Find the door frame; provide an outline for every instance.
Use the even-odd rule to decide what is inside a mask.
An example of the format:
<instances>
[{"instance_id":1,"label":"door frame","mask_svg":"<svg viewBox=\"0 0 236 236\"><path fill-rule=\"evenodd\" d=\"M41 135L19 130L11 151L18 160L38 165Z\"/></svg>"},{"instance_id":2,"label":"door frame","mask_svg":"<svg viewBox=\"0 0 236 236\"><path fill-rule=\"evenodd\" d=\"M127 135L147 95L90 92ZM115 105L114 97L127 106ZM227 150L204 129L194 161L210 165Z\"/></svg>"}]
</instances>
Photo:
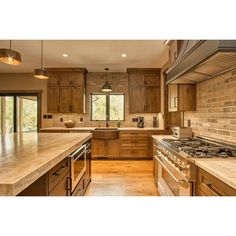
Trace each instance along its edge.
<instances>
[{"instance_id":1,"label":"door frame","mask_svg":"<svg viewBox=\"0 0 236 236\"><path fill-rule=\"evenodd\" d=\"M17 132L17 115L16 117L17 112L16 97L19 96L36 96L37 98L37 131L38 133L41 127L41 123L42 107L41 109L42 103L42 96L43 90L0 90L0 96L13 96L14 102L14 106L13 110L14 116L13 115L14 123L14 133Z\"/></svg>"}]
</instances>

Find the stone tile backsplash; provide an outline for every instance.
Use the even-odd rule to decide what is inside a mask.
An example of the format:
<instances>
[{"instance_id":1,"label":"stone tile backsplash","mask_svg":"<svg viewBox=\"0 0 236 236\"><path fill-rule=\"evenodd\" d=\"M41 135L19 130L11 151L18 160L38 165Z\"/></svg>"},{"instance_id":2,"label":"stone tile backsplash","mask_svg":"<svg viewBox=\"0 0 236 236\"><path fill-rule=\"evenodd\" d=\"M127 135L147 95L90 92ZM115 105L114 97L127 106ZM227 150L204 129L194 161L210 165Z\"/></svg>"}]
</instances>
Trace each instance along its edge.
<instances>
[{"instance_id":1,"label":"stone tile backsplash","mask_svg":"<svg viewBox=\"0 0 236 236\"><path fill-rule=\"evenodd\" d=\"M236 143L236 74L232 72L228 72L209 80L197 84L197 112L185 112L185 120L184 121L186 127L188 120L191 120L191 126L195 134L219 139L219 140L232 142Z\"/></svg>"}]
</instances>

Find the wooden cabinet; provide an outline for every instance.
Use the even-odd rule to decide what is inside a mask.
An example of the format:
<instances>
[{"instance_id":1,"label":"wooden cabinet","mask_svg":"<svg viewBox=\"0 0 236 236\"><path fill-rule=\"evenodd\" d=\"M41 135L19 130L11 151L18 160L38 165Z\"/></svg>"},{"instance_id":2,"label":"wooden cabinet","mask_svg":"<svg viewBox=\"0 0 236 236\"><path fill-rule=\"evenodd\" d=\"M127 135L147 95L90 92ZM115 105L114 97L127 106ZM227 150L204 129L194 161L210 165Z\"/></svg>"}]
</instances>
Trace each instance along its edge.
<instances>
[{"instance_id":1,"label":"wooden cabinet","mask_svg":"<svg viewBox=\"0 0 236 236\"><path fill-rule=\"evenodd\" d=\"M83 113L84 104L84 100L83 97L85 96L83 87L60 87L60 112L65 113L70 113L68 112L75 113Z\"/></svg>"},{"instance_id":2,"label":"wooden cabinet","mask_svg":"<svg viewBox=\"0 0 236 236\"><path fill-rule=\"evenodd\" d=\"M184 111L195 111L196 109L196 85L194 84L171 84L169 85L168 86L168 110L169 112Z\"/></svg>"},{"instance_id":3,"label":"wooden cabinet","mask_svg":"<svg viewBox=\"0 0 236 236\"><path fill-rule=\"evenodd\" d=\"M145 98L146 96L146 88L144 87L130 87L129 90L129 112L132 113L141 113L145 112L146 102Z\"/></svg>"},{"instance_id":4,"label":"wooden cabinet","mask_svg":"<svg viewBox=\"0 0 236 236\"><path fill-rule=\"evenodd\" d=\"M48 112L55 113L59 111L59 106L60 102L59 97L60 99L59 94L60 94L59 87L57 86L51 86L47 88L47 106Z\"/></svg>"},{"instance_id":5,"label":"wooden cabinet","mask_svg":"<svg viewBox=\"0 0 236 236\"><path fill-rule=\"evenodd\" d=\"M120 157L127 158L137 159L138 158L148 158L148 131L120 131Z\"/></svg>"},{"instance_id":6,"label":"wooden cabinet","mask_svg":"<svg viewBox=\"0 0 236 236\"><path fill-rule=\"evenodd\" d=\"M131 69L131 68L127 70L129 74L129 112L132 113L159 113L160 111L160 69Z\"/></svg>"},{"instance_id":7,"label":"wooden cabinet","mask_svg":"<svg viewBox=\"0 0 236 236\"><path fill-rule=\"evenodd\" d=\"M109 140L104 140L92 139L92 158L118 158L119 156L119 139Z\"/></svg>"},{"instance_id":8,"label":"wooden cabinet","mask_svg":"<svg viewBox=\"0 0 236 236\"><path fill-rule=\"evenodd\" d=\"M175 61L178 56L180 48L182 41L183 40L170 40L172 41L168 44L169 48L169 65L172 65Z\"/></svg>"},{"instance_id":9,"label":"wooden cabinet","mask_svg":"<svg viewBox=\"0 0 236 236\"><path fill-rule=\"evenodd\" d=\"M196 189L196 192L198 196L236 196L236 190L232 188L219 179L207 172L200 168L199 167L197 173L198 177Z\"/></svg>"},{"instance_id":10,"label":"wooden cabinet","mask_svg":"<svg viewBox=\"0 0 236 236\"><path fill-rule=\"evenodd\" d=\"M159 113L160 111L160 87L152 87L148 86L150 87L146 87L146 108L145 112L152 113Z\"/></svg>"},{"instance_id":11,"label":"wooden cabinet","mask_svg":"<svg viewBox=\"0 0 236 236\"><path fill-rule=\"evenodd\" d=\"M70 178L70 173L66 173L68 174L59 182L58 183L55 187L50 193L49 191L49 196L70 196L69 184Z\"/></svg>"},{"instance_id":12,"label":"wooden cabinet","mask_svg":"<svg viewBox=\"0 0 236 236\"><path fill-rule=\"evenodd\" d=\"M85 95L86 91L85 80L87 70L83 68L79 69L63 69L57 68L59 69L48 69L49 73L48 88L48 112L53 113L85 113Z\"/></svg>"}]
</instances>

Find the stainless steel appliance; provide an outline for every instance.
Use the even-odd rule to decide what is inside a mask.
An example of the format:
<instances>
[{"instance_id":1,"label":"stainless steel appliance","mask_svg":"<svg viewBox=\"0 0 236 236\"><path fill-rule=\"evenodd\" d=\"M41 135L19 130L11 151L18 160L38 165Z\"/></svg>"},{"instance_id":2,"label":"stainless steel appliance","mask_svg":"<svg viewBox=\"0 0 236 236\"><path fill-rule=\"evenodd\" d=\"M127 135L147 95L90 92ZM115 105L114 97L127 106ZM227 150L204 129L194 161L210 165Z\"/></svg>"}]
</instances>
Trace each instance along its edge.
<instances>
[{"instance_id":1,"label":"stainless steel appliance","mask_svg":"<svg viewBox=\"0 0 236 236\"><path fill-rule=\"evenodd\" d=\"M90 148L90 143L88 142L83 145L71 154L70 153L71 163L71 192L73 192L83 175L85 174L86 170L86 158L88 154L89 156L91 151Z\"/></svg>"},{"instance_id":2,"label":"stainless steel appliance","mask_svg":"<svg viewBox=\"0 0 236 236\"><path fill-rule=\"evenodd\" d=\"M137 117L137 127L139 128L143 128L144 126L144 117Z\"/></svg>"},{"instance_id":3,"label":"stainless steel appliance","mask_svg":"<svg viewBox=\"0 0 236 236\"><path fill-rule=\"evenodd\" d=\"M197 168L193 162L198 158L217 158L215 159L224 158L236 158L236 149L227 145L213 142L201 138L187 139L173 139L163 139L159 141L158 140L154 141L154 175L158 185L158 189L161 195L166 196L188 196L195 195L195 184L197 180Z\"/></svg>"},{"instance_id":4,"label":"stainless steel appliance","mask_svg":"<svg viewBox=\"0 0 236 236\"><path fill-rule=\"evenodd\" d=\"M179 139L186 138L192 138L192 129L188 127L173 127L172 130L173 136Z\"/></svg>"}]
</instances>

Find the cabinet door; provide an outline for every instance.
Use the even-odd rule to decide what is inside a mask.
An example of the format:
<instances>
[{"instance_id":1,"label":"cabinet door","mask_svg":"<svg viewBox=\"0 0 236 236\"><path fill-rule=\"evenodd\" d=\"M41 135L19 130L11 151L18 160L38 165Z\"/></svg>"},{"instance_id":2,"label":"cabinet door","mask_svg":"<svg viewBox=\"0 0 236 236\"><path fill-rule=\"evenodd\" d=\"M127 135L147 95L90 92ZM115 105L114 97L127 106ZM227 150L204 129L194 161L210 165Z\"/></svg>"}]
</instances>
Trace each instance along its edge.
<instances>
[{"instance_id":1,"label":"cabinet door","mask_svg":"<svg viewBox=\"0 0 236 236\"><path fill-rule=\"evenodd\" d=\"M142 73L130 73L129 76L129 81L128 79L129 83L129 86L143 86L145 85L144 78L144 74Z\"/></svg>"},{"instance_id":2,"label":"cabinet door","mask_svg":"<svg viewBox=\"0 0 236 236\"><path fill-rule=\"evenodd\" d=\"M106 141L104 140L100 140L92 139L92 158L101 157L105 157L106 155Z\"/></svg>"},{"instance_id":3,"label":"cabinet door","mask_svg":"<svg viewBox=\"0 0 236 236\"><path fill-rule=\"evenodd\" d=\"M185 84L181 85L177 85L179 86L178 91L178 105L179 111L192 111L196 110L196 85L194 84Z\"/></svg>"},{"instance_id":4,"label":"cabinet door","mask_svg":"<svg viewBox=\"0 0 236 236\"><path fill-rule=\"evenodd\" d=\"M49 196L68 196L70 195L69 184L70 173L68 173L68 174L64 176L62 180L57 184L49 194Z\"/></svg>"},{"instance_id":5,"label":"cabinet door","mask_svg":"<svg viewBox=\"0 0 236 236\"><path fill-rule=\"evenodd\" d=\"M107 140L106 147L106 156L109 157L119 157L119 140Z\"/></svg>"},{"instance_id":6,"label":"cabinet door","mask_svg":"<svg viewBox=\"0 0 236 236\"><path fill-rule=\"evenodd\" d=\"M172 84L174 85L168 85L168 111L171 112L178 111L178 85L176 84Z\"/></svg>"},{"instance_id":7,"label":"cabinet door","mask_svg":"<svg viewBox=\"0 0 236 236\"><path fill-rule=\"evenodd\" d=\"M60 112L67 113L71 112L71 88L69 87L61 87L60 90Z\"/></svg>"},{"instance_id":8,"label":"cabinet door","mask_svg":"<svg viewBox=\"0 0 236 236\"><path fill-rule=\"evenodd\" d=\"M132 113L143 113L145 110L146 100L145 102L146 92L146 88L144 87L130 87L129 90L129 112Z\"/></svg>"},{"instance_id":9,"label":"cabinet door","mask_svg":"<svg viewBox=\"0 0 236 236\"><path fill-rule=\"evenodd\" d=\"M160 111L160 87L147 87L146 90L146 108L145 112L154 113L159 113Z\"/></svg>"},{"instance_id":10,"label":"cabinet door","mask_svg":"<svg viewBox=\"0 0 236 236\"><path fill-rule=\"evenodd\" d=\"M59 76L60 76L58 72L50 72L49 70L49 74L48 85L51 86L59 86Z\"/></svg>"},{"instance_id":11,"label":"cabinet door","mask_svg":"<svg viewBox=\"0 0 236 236\"><path fill-rule=\"evenodd\" d=\"M160 74L156 73L155 74L153 73L154 74L150 73L146 73L148 74L144 74L145 85L148 86L160 86Z\"/></svg>"},{"instance_id":12,"label":"cabinet door","mask_svg":"<svg viewBox=\"0 0 236 236\"><path fill-rule=\"evenodd\" d=\"M47 93L47 111L50 113L54 113L59 112L59 87L55 86L50 86L49 88L48 86Z\"/></svg>"},{"instance_id":13,"label":"cabinet door","mask_svg":"<svg viewBox=\"0 0 236 236\"><path fill-rule=\"evenodd\" d=\"M84 106L84 89L81 87L72 87L71 90L71 112L78 113L83 113L84 109L83 110Z\"/></svg>"},{"instance_id":14,"label":"cabinet door","mask_svg":"<svg viewBox=\"0 0 236 236\"><path fill-rule=\"evenodd\" d=\"M83 74L80 72L61 72L60 75L60 86L82 86L83 84Z\"/></svg>"}]
</instances>

